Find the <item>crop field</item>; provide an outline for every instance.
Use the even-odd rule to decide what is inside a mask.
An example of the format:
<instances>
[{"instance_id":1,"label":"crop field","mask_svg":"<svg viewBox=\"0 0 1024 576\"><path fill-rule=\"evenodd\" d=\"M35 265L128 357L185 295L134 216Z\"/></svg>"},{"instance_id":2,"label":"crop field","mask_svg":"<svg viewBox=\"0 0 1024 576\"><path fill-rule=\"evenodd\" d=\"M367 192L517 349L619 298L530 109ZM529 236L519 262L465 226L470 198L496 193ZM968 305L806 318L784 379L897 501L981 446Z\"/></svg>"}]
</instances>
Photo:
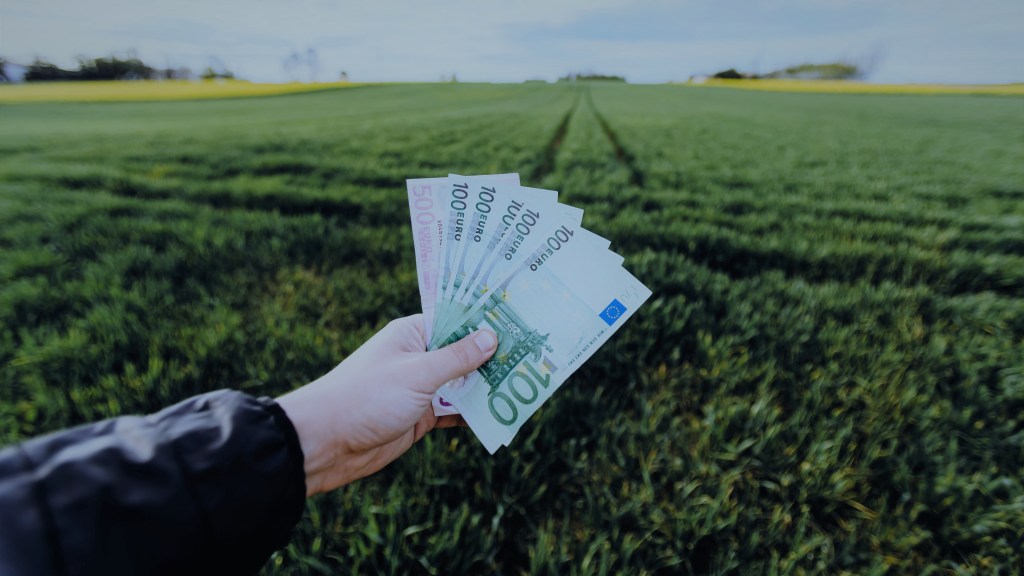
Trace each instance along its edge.
<instances>
[{"instance_id":1,"label":"crop field","mask_svg":"<svg viewBox=\"0 0 1024 576\"><path fill-rule=\"evenodd\" d=\"M0 104L28 102L112 102L135 101L163 101L232 98L281 95L360 86L346 82L309 84L305 83L254 83L236 80L164 80L160 81L87 81L32 83L0 85Z\"/></svg>"},{"instance_id":2,"label":"crop field","mask_svg":"<svg viewBox=\"0 0 1024 576\"><path fill-rule=\"evenodd\" d=\"M815 80L811 81L788 79L723 79L711 78L699 84L703 86L790 92L865 94L957 94L1019 96L1024 96L1024 83L983 85L925 84L882 84L843 80Z\"/></svg>"},{"instance_id":3,"label":"crop field","mask_svg":"<svg viewBox=\"0 0 1024 576\"><path fill-rule=\"evenodd\" d=\"M551 85L389 85L235 100L0 105L0 444L111 415L152 411L194 394L227 386L270 397L317 378L392 318L417 312L419 304L404 182L408 177L518 171L527 185L558 189L565 201L586 209L585 226L611 239L632 272L655 292L650 301L522 430L511 447L490 458L468 430L437 431L379 475L311 500L290 544L267 563L264 574L1011 574L1023 566L1024 522L1024 98L1018 96L803 94L696 87L583 83Z\"/></svg>"}]
</instances>

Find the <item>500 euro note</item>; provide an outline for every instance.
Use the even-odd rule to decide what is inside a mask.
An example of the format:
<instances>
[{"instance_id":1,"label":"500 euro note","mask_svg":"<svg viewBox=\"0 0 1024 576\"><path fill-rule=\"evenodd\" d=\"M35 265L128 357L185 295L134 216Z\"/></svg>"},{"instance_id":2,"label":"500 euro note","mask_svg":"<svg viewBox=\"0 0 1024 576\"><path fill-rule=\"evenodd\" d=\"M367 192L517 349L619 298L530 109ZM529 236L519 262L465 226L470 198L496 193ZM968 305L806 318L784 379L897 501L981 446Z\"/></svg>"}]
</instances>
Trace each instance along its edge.
<instances>
[{"instance_id":1,"label":"500 euro note","mask_svg":"<svg viewBox=\"0 0 1024 576\"><path fill-rule=\"evenodd\" d=\"M407 192L414 246L418 283L427 341L431 339L438 280L439 259L441 253L443 238L442 218L445 213L442 209L448 178L407 179Z\"/></svg>"}]
</instances>

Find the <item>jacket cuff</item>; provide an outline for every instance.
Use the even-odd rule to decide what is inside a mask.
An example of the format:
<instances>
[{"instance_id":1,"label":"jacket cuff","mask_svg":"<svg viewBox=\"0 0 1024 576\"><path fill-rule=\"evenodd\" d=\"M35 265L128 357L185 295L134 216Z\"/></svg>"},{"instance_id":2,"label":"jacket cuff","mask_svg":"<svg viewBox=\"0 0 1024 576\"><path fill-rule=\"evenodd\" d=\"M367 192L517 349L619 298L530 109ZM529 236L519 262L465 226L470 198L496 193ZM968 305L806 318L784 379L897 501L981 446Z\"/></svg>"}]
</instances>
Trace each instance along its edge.
<instances>
[{"instance_id":1,"label":"jacket cuff","mask_svg":"<svg viewBox=\"0 0 1024 576\"><path fill-rule=\"evenodd\" d=\"M305 472L305 462L300 440L294 425L282 407L273 399L269 397L261 397L256 400L269 411L276 425L284 435L290 457L288 469L289 481L289 486L296 486L301 488L299 497L296 501L299 516L294 520L297 522L304 508L305 498L307 490Z\"/></svg>"}]
</instances>

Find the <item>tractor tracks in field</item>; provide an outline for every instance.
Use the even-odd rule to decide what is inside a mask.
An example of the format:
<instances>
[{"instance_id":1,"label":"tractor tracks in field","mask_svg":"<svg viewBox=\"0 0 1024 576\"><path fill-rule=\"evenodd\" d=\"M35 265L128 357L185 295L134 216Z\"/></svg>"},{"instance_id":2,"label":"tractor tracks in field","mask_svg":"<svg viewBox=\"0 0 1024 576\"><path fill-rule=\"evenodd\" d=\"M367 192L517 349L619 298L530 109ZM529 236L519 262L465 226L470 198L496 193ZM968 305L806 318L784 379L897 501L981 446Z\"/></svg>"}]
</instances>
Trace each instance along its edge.
<instances>
[{"instance_id":1,"label":"tractor tracks in field","mask_svg":"<svg viewBox=\"0 0 1024 576\"><path fill-rule=\"evenodd\" d=\"M574 95L572 103L568 110L563 116L554 133L551 138L542 150L540 161L531 175L532 181L539 182L554 171L558 152L561 147L567 133L569 126L571 120L577 110L580 98L580 92L578 89Z\"/></svg>"},{"instance_id":2,"label":"tractor tracks in field","mask_svg":"<svg viewBox=\"0 0 1024 576\"><path fill-rule=\"evenodd\" d=\"M551 138L542 150L540 161L530 177L535 181L539 181L554 172L556 168L558 154L567 135L571 121L579 109L581 100L585 101L587 107L598 123L602 132L612 147L616 160L629 172L629 180L632 185L643 188L646 180L645 174L639 167L635 157L623 144L618 134L605 117L597 108L593 100L591 88L587 87L581 87L576 89L572 103L557 126Z\"/></svg>"},{"instance_id":3,"label":"tractor tracks in field","mask_svg":"<svg viewBox=\"0 0 1024 576\"><path fill-rule=\"evenodd\" d=\"M586 99L588 106L598 122L603 132L609 141L613 148L617 159L628 171L630 175L630 183L635 186L643 188L645 183L646 178L644 172L638 167L635 156L624 146L618 134L611 126L603 114L601 114L594 103L591 90L586 90Z\"/></svg>"}]
</instances>

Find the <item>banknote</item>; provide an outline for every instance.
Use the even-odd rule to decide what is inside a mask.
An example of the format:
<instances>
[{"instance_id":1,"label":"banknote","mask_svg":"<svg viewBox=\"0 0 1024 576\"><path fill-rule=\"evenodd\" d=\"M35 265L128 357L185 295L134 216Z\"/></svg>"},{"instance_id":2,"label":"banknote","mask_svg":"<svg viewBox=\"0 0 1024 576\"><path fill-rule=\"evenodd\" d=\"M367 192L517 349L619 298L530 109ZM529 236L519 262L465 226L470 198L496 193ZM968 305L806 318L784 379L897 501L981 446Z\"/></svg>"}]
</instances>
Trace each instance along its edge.
<instances>
[{"instance_id":1,"label":"banknote","mask_svg":"<svg viewBox=\"0 0 1024 576\"><path fill-rule=\"evenodd\" d=\"M487 256L495 250L507 227L502 223L524 209L548 211L557 201L557 191L522 187L517 185L518 179L513 175L463 177L456 175L449 175L449 182L468 185L467 207L471 214L466 221L462 242L448 244L454 256L445 260L452 268L447 271L447 283L439 277L440 259L435 257L435 271L433 277L438 284L444 284L444 289L434 288L432 312L426 319L431 327L426 331L429 339L434 330L435 311L439 322L446 317L445 312L451 306L450 301L454 301L459 310L465 307L462 303L463 285L473 281L479 274ZM434 413L439 416L458 413L456 409L438 393L433 400ZM440 236L444 234L442 224Z\"/></svg>"},{"instance_id":2,"label":"banknote","mask_svg":"<svg viewBox=\"0 0 1024 576\"><path fill-rule=\"evenodd\" d=\"M453 389L457 389L461 387L465 384L466 379L457 379L445 384L434 397L432 403L435 415L440 416L454 414L458 414L459 410L444 397ZM588 258L594 262L601 261L603 266L608 268L612 268L621 266L624 260L622 256L607 250L602 253L592 253ZM464 330L459 332L450 340L454 341L463 336L468 335L469 331ZM588 231L580 228L579 233L587 234ZM467 317L466 322L471 322Z\"/></svg>"},{"instance_id":3,"label":"banknote","mask_svg":"<svg viewBox=\"0 0 1024 576\"><path fill-rule=\"evenodd\" d=\"M582 257L591 262L601 262L603 266L610 268L620 266L624 260L621 256L608 250L609 241L579 226L566 236L567 241L573 241L576 251L561 251L562 245L553 244L559 249L553 250L548 242L544 242L545 248L536 249L530 256L531 260L522 262L518 268L511 276L535 266L537 261L542 259L541 253L546 250L551 251L551 259L558 255L572 254L570 257ZM476 312L488 303L489 299L481 299L468 306L465 313L452 328L445 332L439 332L441 341L435 348L449 344L467 335L466 323L470 322ZM444 384L434 399L435 415L458 414L458 409L445 398L449 391L461 387L465 381L463 377ZM560 235L552 237L557 239Z\"/></svg>"},{"instance_id":4,"label":"banknote","mask_svg":"<svg viewBox=\"0 0 1024 576\"><path fill-rule=\"evenodd\" d=\"M420 297L427 339L430 340L433 324L437 282L438 260L442 246L442 228L441 224L443 195L448 182L448 178L407 179L407 191Z\"/></svg>"},{"instance_id":5,"label":"banknote","mask_svg":"<svg viewBox=\"0 0 1024 576\"><path fill-rule=\"evenodd\" d=\"M583 211L558 202L558 192L521 186L517 174L469 176L451 174L446 178L423 178L407 180L407 192L425 334L429 350L446 346L483 327L498 333L498 348L493 357L475 372L444 385L432 401L435 415L461 413L489 453L510 442L526 420L649 298L651 292L623 268L624 258L610 249L610 241L582 227Z\"/></svg>"},{"instance_id":6,"label":"banknote","mask_svg":"<svg viewBox=\"0 0 1024 576\"><path fill-rule=\"evenodd\" d=\"M497 258L497 266L492 266L482 277L471 298L449 308L449 321L436 324L441 328L434 333L431 346L435 348L445 345L451 340L452 334L480 309L490 302L488 296L496 290L500 296L502 288L514 276L554 258L578 257L620 259L620 256L608 250L609 241L583 228L578 220L583 212L560 204L562 208L562 218L540 232L519 255L511 259ZM571 241L574 250L565 250Z\"/></svg>"},{"instance_id":7,"label":"banknote","mask_svg":"<svg viewBox=\"0 0 1024 576\"><path fill-rule=\"evenodd\" d=\"M528 208L525 203L503 216L505 231L500 233L496 241L498 247L487 256L489 264L485 264L473 286L469 288L471 295L462 300L447 303L443 309L435 313L433 335L429 349L436 349L447 334L456 328L470 308L483 300L484 295L500 284L529 258L531 252L548 238L555 234L571 235L581 224L583 211L574 207L557 203Z\"/></svg>"},{"instance_id":8,"label":"banknote","mask_svg":"<svg viewBox=\"0 0 1024 576\"><path fill-rule=\"evenodd\" d=\"M443 241L443 196L448 184L448 177L407 179L407 192L420 298L424 321L424 329L427 342L431 339L433 329L440 254ZM433 410L436 416L458 414L457 410L439 394L432 399Z\"/></svg>"},{"instance_id":9,"label":"banknote","mask_svg":"<svg viewBox=\"0 0 1024 576\"><path fill-rule=\"evenodd\" d=\"M442 313L449 298L447 292L454 279L454 267L461 248L470 236L468 224L468 219L479 202L471 196L479 194L479 187L519 186L519 174L505 174L468 177L452 174L447 178L447 185L443 188L442 195L443 200L439 209L441 225L442 243L436 278L437 285L434 291L434 320Z\"/></svg>"},{"instance_id":10,"label":"banknote","mask_svg":"<svg viewBox=\"0 0 1024 576\"><path fill-rule=\"evenodd\" d=\"M583 216L582 210L561 204L549 202L530 204L534 209L528 209L526 203L530 201L524 197L522 201L513 201L502 218L504 229L512 229L511 233L496 231L494 244L498 246L490 255L503 264L498 267L500 275L494 273L495 265L490 266L480 282L483 287L476 292L487 291L486 282L491 277L502 280L529 256L528 247L544 242L544 238L549 231L559 229L570 234L578 228ZM466 313L478 300L447 302L435 310L433 333L447 335L457 327ZM435 415L455 414L457 410L444 399L444 388L434 397ZM431 339L428 349L435 349L441 345L439 340ZM461 378L447 384L445 388L461 384ZM532 192L548 192L543 190L531 189Z\"/></svg>"},{"instance_id":11,"label":"banknote","mask_svg":"<svg viewBox=\"0 0 1024 576\"><path fill-rule=\"evenodd\" d=\"M609 259L587 259L584 251L576 253L569 242L564 258L551 259L512 277L503 285L500 293L495 291L462 327L450 335L445 342L452 342L478 329L487 328L497 332L499 345L495 355L461 385L446 391L445 399L455 406L490 453L512 439L526 420L641 306L651 293L645 286L620 266L614 266Z\"/></svg>"},{"instance_id":12,"label":"banknote","mask_svg":"<svg viewBox=\"0 0 1024 576\"><path fill-rule=\"evenodd\" d=\"M443 290L443 303L452 300L455 289L465 275L465 266L467 254L467 246L473 243L482 234L481 227L487 225L496 203L503 203L504 199L512 195L512 190L518 187L518 183L510 183L506 185L489 176L468 176L448 175L452 180L468 184L467 213L465 231L460 242L452 246L454 256L451 263L452 269L448 275L448 281Z\"/></svg>"},{"instance_id":13,"label":"banknote","mask_svg":"<svg viewBox=\"0 0 1024 576\"><path fill-rule=\"evenodd\" d=\"M497 199L489 208L489 212L476 211L470 221L470 233L458 259L453 283L457 288L449 297L450 302L463 302L472 295L472 288L478 280L481 272L492 256L497 257L499 253L498 248L514 221L516 214L524 210L536 210L556 205L558 195L556 191L518 186L504 188L481 189L481 197L493 192Z\"/></svg>"}]
</instances>

